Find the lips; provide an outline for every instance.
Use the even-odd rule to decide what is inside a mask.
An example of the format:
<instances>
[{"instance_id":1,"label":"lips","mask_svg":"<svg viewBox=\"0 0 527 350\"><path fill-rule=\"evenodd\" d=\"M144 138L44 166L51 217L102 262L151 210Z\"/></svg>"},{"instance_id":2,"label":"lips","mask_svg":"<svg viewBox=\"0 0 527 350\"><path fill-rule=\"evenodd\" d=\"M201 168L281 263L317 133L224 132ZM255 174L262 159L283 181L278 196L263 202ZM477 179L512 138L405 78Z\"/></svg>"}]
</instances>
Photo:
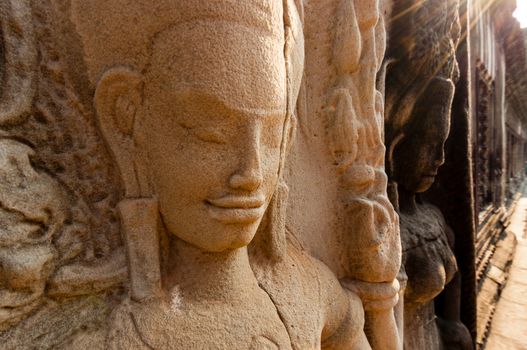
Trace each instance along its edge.
<instances>
[{"instance_id":1,"label":"lips","mask_svg":"<svg viewBox=\"0 0 527 350\"><path fill-rule=\"evenodd\" d=\"M427 172L422 175L424 177L436 177L437 175L437 169L433 169L435 170L431 170Z\"/></svg>"},{"instance_id":2,"label":"lips","mask_svg":"<svg viewBox=\"0 0 527 350\"><path fill-rule=\"evenodd\" d=\"M260 219L263 215L265 211L264 207L265 201L265 196L249 196L230 195L214 199L210 199L206 201L209 213L212 218L225 224L250 224Z\"/></svg>"}]
</instances>

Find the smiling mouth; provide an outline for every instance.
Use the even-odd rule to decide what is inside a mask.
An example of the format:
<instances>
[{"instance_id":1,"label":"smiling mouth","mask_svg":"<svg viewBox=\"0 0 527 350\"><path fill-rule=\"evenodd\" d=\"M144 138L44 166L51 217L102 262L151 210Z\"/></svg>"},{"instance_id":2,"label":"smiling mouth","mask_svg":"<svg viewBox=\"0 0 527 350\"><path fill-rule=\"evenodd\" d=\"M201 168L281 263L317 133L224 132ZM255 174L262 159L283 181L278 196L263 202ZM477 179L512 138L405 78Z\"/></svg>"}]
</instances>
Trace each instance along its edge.
<instances>
[{"instance_id":1,"label":"smiling mouth","mask_svg":"<svg viewBox=\"0 0 527 350\"><path fill-rule=\"evenodd\" d=\"M214 219L225 224L250 224L260 219L263 215L265 211L264 205L265 203L265 196L253 196L249 197L232 195L228 195L220 198L206 200L205 202L208 208L209 215Z\"/></svg>"},{"instance_id":2,"label":"smiling mouth","mask_svg":"<svg viewBox=\"0 0 527 350\"><path fill-rule=\"evenodd\" d=\"M436 177L438 172L437 173L437 169L433 169L435 170L431 170L428 172L423 174L422 176L425 177Z\"/></svg>"}]
</instances>

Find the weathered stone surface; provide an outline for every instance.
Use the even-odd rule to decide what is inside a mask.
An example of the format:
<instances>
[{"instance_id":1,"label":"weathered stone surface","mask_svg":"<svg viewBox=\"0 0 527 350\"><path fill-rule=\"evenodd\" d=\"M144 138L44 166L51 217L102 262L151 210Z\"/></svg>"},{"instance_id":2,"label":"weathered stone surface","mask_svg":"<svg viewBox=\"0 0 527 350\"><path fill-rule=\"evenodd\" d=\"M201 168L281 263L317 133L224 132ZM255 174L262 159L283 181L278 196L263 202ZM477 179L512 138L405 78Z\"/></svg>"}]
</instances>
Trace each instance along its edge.
<instances>
[{"instance_id":1,"label":"weathered stone surface","mask_svg":"<svg viewBox=\"0 0 527 350\"><path fill-rule=\"evenodd\" d=\"M504 201L504 135L498 135L499 147L492 149L492 120L504 120L505 106L514 107L508 125L516 137L507 146L517 154L509 167L513 184L519 182L522 110L517 93L495 92L495 82L510 81L523 90L522 80L502 70L507 65L520 72L514 57L525 58L525 52L498 61L461 55L461 74L456 59L456 46L468 33L460 32L459 1L363 0L0 0L0 349L469 349L476 329L464 315L461 300L473 291L475 207L487 200L497 205ZM518 49L519 31L503 22L512 8L508 0L497 13L495 37L514 34L504 47L508 53ZM489 236L495 233L506 209L489 207ZM490 279L501 282L505 258L488 271ZM478 137L477 162L472 165L471 137ZM472 166L476 175L495 180L472 182ZM467 88L476 83L476 103ZM462 145L461 155L454 155L456 146ZM481 261L491 261L491 251ZM477 116L468 115L473 105Z\"/></svg>"},{"instance_id":2,"label":"weathered stone surface","mask_svg":"<svg viewBox=\"0 0 527 350\"><path fill-rule=\"evenodd\" d=\"M298 103L297 128L290 156L286 166L286 180L290 188L290 206L288 210L288 227L311 253L329 266L347 287L355 291L364 303L369 340L375 348L398 348L398 337L391 309L397 297L398 284L394 282L400 262L400 242L397 216L386 194L387 177L384 171L384 149L382 132L383 98L376 84L376 74L381 68L386 38L382 8L374 1L355 1L327 0L307 3L304 10L304 27L306 47L306 69Z\"/></svg>"},{"instance_id":3,"label":"weathered stone surface","mask_svg":"<svg viewBox=\"0 0 527 350\"><path fill-rule=\"evenodd\" d=\"M398 349L401 345L393 314L399 288L395 278L401 262L397 216L387 198L382 137L382 97L375 84L384 53L385 31L378 1L329 1L304 5L302 1L284 0L233 1L30 0L1 2L2 26L0 124L0 327L1 348L140 349L224 348L229 349ZM316 44L327 42L328 67L315 68ZM324 182L329 192L312 196L313 180ZM322 231L311 225L313 218L327 224ZM317 11L325 11L336 20L319 18ZM324 139L303 134L304 127ZM312 30L319 25L326 27L319 35ZM334 202L329 211L319 206ZM316 91L324 92L322 97L309 96Z\"/></svg>"}]
</instances>

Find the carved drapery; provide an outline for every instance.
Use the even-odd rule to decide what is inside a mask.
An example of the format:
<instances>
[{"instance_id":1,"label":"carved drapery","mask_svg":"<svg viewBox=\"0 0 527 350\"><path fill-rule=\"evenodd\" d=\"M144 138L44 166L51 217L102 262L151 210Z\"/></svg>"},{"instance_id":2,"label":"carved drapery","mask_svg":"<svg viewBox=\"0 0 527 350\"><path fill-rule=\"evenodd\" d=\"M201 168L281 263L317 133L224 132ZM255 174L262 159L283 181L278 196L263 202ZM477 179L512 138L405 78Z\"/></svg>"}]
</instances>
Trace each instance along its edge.
<instances>
[{"instance_id":1,"label":"carved drapery","mask_svg":"<svg viewBox=\"0 0 527 350\"><path fill-rule=\"evenodd\" d=\"M118 221L114 209L118 191L115 173L103 144L98 136L90 105L83 105L65 71L65 65L55 35L56 28L52 19L52 7L50 1L6 1L0 5L2 44L2 93L0 99L0 156L2 164L0 211L0 253L1 259L0 288L0 341L5 348L55 347L69 340L77 332L87 327L96 327L107 317L107 290L115 291L126 279L125 255L121 245ZM63 322L63 327L56 327L56 322Z\"/></svg>"}]
</instances>

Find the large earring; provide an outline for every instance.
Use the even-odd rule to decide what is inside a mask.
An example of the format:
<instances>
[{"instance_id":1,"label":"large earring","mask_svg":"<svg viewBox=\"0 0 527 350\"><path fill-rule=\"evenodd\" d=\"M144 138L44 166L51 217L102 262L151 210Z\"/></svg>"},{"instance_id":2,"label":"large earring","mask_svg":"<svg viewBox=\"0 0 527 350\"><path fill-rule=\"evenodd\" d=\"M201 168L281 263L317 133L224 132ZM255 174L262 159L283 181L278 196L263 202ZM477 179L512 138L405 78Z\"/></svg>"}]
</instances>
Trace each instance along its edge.
<instances>
[{"instance_id":1,"label":"large earring","mask_svg":"<svg viewBox=\"0 0 527 350\"><path fill-rule=\"evenodd\" d=\"M287 245L286 232L286 220L288 199L289 189L285 182L279 181L276 191L269 206L268 213L269 217L268 226L268 234L270 238L269 255L273 260L281 260L286 254Z\"/></svg>"},{"instance_id":2,"label":"large earring","mask_svg":"<svg viewBox=\"0 0 527 350\"><path fill-rule=\"evenodd\" d=\"M267 209L266 214L260 225L253 241L249 247L252 255L263 256L267 261L276 262L281 261L286 254L287 244L286 229L287 200L289 191L286 183L280 180L277 188L271 200Z\"/></svg>"},{"instance_id":3,"label":"large earring","mask_svg":"<svg viewBox=\"0 0 527 350\"><path fill-rule=\"evenodd\" d=\"M159 232L160 220L159 216L158 201L154 198L124 199L118 205L118 211L120 216L123 234L127 250L130 282L130 293L131 299L139 302L149 300L160 297L162 290L160 264L160 243Z\"/></svg>"}]
</instances>

